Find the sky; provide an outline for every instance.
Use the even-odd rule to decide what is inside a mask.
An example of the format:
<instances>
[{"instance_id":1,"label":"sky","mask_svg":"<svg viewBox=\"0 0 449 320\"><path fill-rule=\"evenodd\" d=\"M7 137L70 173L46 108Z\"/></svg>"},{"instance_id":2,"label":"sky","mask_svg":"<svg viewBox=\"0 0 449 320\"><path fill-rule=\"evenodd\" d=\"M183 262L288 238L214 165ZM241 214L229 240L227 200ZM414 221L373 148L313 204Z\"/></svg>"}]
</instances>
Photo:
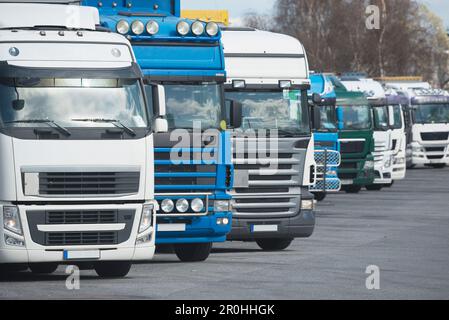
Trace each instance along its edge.
<instances>
[{"instance_id":1,"label":"sky","mask_svg":"<svg viewBox=\"0 0 449 320\"><path fill-rule=\"evenodd\" d=\"M238 23L247 12L270 13L270 11L273 7L275 0L181 0L182 9L227 9L230 13L231 22ZM449 0L417 0L427 5L430 9L444 20L445 25L449 28Z\"/></svg>"}]
</instances>

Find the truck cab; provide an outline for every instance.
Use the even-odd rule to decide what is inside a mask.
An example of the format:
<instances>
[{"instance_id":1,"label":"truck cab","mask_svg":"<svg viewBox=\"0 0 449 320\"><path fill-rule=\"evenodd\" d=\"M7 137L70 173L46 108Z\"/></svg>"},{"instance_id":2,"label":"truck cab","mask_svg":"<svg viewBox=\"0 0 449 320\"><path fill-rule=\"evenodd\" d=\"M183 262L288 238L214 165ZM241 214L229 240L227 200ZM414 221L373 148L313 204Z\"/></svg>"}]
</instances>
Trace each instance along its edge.
<instances>
[{"instance_id":1,"label":"truck cab","mask_svg":"<svg viewBox=\"0 0 449 320\"><path fill-rule=\"evenodd\" d=\"M233 127L230 120L229 131L232 136L232 159L235 166L233 197L233 228L227 239L234 241L255 241L264 250L281 250L288 247L293 239L311 236L315 227L314 200L308 188L315 183L314 141L309 124L308 100L307 91L310 87L309 73L306 53L302 44L297 40L289 36L247 28L226 28L223 33L223 42L228 76L225 96L229 107L235 106L229 114L232 119L241 110L243 127Z\"/></svg>"},{"instance_id":2,"label":"truck cab","mask_svg":"<svg viewBox=\"0 0 449 320\"><path fill-rule=\"evenodd\" d=\"M34 273L51 273L61 264L81 264L94 268L101 277L121 277L129 273L132 261L151 260L155 249L155 214L158 206L154 198L153 145L153 133L160 126L153 124L147 109L148 100L158 101L158 94L163 95L163 87L153 86L153 95L145 96L141 73L128 40L120 35L98 31L99 15L97 9L74 6L43 4L0 3L0 16L0 161L0 267L29 267ZM161 101L160 110L165 109Z\"/></svg>"},{"instance_id":3,"label":"truck cab","mask_svg":"<svg viewBox=\"0 0 449 320\"><path fill-rule=\"evenodd\" d=\"M393 144L392 140L389 109L386 99L385 91L380 83L371 79L350 75L344 75L339 78L348 91L362 92L367 96L369 103L372 109L374 125L374 133L375 149L373 153L375 164L375 177L374 184L365 186L369 190L380 190L385 186L389 186L392 184L393 164L393 153L392 148Z\"/></svg>"},{"instance_id":4,"label":"truck cab","mask_svg":"<svg viewBox=\"0 0 449 320\"><path fill-rule=\"evenodd\" d=\"M232 165L230 157L230 136L226 131L226 118L223 87L226 77L220 27L214 22L208 23L180 18L180 1L118 1L108 0L99 2L95 0L84 0L82 4L99 7L102 28L125 35L130 41L149 90L154 83L165 86L166 116L168 123L168 133L155 134L155 182L156 198L161 206L157 214L157 231L156 244L173 246L177 257L183 261L202 261L208 258L213 242L224 242L231 228L232 214L230 207L231 196L226 191L232 187ZM150 106L150 113L158 115L160 111Z\"/></svg>"},{"instance_id":5,"label":"truck cab","mask_svg":"<svg viewBox=\"0 0 449 320\"><path fill-rule=\"evenodd\" d=\"M337 173L341 161L340 152L340 145L338 137L338 128L336 108L336 95L332 83L326 74L313 74L310 76L311 84L311 88L309 91L310 113L315 144L315 161L317 165L317 173L316 184L310 187L310 191L315 195L315 199L319 201L323 201L327 193L340 191L341 187L341 183Z\"/></svg>"},{"instance_id":6,"label":"truck cab","mask_svg":"<svg viewBox=\"0 0 449 320\"><path fill-rule=\"evenodd\" d=\"M449 94L446 90L432 89L428 83L392 83L386 83L387 88L394 89L408 100L407 113L410 117L410 138L408 148L410 152L407 160L410 167L418 166L428 166L436 168L444 168L449 162Z\"/></svg>"},{"instance_id":7,"label":"truck cab","mask_svg":"<svg viewBox=\"0 0 449 320\"><path fill-rule=\"evenodd\" d=\"M334 75L330 76L335 89L337 100L337 113L338 129L340 145L340 152L342 158L338 173L342 186L342 190L348 193L358 193L364 187L373 184L375 175L374 170L374 159L372 154L374 151L373 127L374 128L372 111L367 98L362 92L350 92L345 87Z\"/></svg>"}]
</instances>

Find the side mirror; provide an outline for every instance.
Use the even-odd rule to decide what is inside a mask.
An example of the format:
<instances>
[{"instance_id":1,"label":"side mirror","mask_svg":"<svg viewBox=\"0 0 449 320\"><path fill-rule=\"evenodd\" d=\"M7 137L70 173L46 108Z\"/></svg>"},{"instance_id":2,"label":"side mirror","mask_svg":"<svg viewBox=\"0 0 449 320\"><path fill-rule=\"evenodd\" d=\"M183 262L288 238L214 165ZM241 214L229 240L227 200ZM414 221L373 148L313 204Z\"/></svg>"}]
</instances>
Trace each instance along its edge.
<instances>
[{"instance_id":1,"label":"side mirror","mask_svg":"<svg viewBox=\"0 0 449 320\"><path fill-rule=\"evenodd\" d=\"M154 91L154 96L153 98L154 104L157 108L159 117L165 117L166 115L166 104L165 89L163 85L156 85L154 88L153 93Z\"/></svg>"},{"instance_id":2,"label":"side mirror","mask_svg":"<svg viewBox=\"0 0 449 320\"><path fill-rule=\"evenodd\" d=\"M234 128L239 128L242 126L243 114L243 104L235 100L227 100L229 108L229 122L231 127Z\"/></svg>"},{"instance_id":3,"label":"side mirror","mask_svg":"<svg viewBox=\"0 0 449 320\"><path fill-rule=\"evenodd\" d=\"M12 108L16 111L20 111L24 109L25 105L25 100L19 99L17 99L12 101Z\"/></svg>"},{"instance_id":4,"label":"side mirror","mask_svg":"<svg viewBox=\"0 0 449 320\"><path fill-rule=\"evenodd\" d=\"M155 118L153 126L155 134L156 133L167 133L168 131L168 122L166 119L160 118Z\"/></svg>"},{"instance_id":5,"label":"side mirror","mask_svg":"<svg viewBox=\"0 0 449 320\"><path fill-rule=\"evenodd\" d=\"M312 96L312 102L315 104L320 104L322 102L322 98L320 94L317 93L313 93Z\"/></svg>"}]
</instances>

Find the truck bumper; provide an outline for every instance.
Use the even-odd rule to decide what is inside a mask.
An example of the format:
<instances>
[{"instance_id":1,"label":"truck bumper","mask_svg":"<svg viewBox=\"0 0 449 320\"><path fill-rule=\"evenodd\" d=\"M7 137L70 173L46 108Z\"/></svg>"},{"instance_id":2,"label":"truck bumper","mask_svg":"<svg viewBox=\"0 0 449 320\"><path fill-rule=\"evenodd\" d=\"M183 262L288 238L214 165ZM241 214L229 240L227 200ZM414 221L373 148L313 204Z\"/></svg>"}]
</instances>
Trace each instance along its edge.
<instances>
[{"instance_id":1,"label":"truck bumper","mask_svg":"<svg viewBox=\"0 0 449 320\"><path fill-rule=\"evenodd\" d=\"M412 146L412 165L421 165L444 164L449 164L449 145L445 144L436 144L438 143L430 144L421 144L413 141Z\"/></svg>"},{"instance_id":2,"label":"truck bumper","mask_svg":"<svg viewBox=\"0 0 449 320\"><path fill-rule=\"evenodd\" d=\"M66 260L64 252L83 253L89 253L89 257L82 261L148 261L153 258L155 249L155 231L153 226L141 234L138 234L142 204L127 204L123 205L76 205L48 205L42 206L22 205L18 206L19 213L23 230L23 236L19 236L0 227L0 264L21 264L47 262L57 262L62 264L73 263L80 261L75 259L71 260ZM129 227L129 235L124 238L122 242L112 242L108 244L98 244L94 245L82 244L73 245L54 243L50 245L43 240L48 234L55 233L69 235L85 232L87 237L92 237L92 234L100 233L123 228L120 224L87 224L83 225L67 224L48 224L43 220L34 221L35 217L42 217L42 212L63 211L72 211L82 211L109 210L123 210L130 213L135 212L134 219L130 219L128 215L124 213L130 223L124 223L125 229ZM13 238L23 242L21 246L8 244L6 238ZM136 244L137 238L144 239L141 244ZM0 206L0 212L4 208ZM95 253L94 258L91 253Z\"/></svg>"},{"instance_id":3,"label":"truck bumper","mask_svg":"<svg viewBox=\"0 0 449 320\"><path fill-rule=\"evenodd\" d=\"M294 217L288 218L256 218L252 219L244 218L238 218L234 217L231 232L227 238L231 241L254 241L260 238L305 238L309 237L313 234L315 225L315 213L312 211L307 211L305 210ZM265 231L259 232L253 230L255 230L254 226L277 226L277 231Z\"/></svg>"},{"instance_id":4,"label":"truck bumper","mask_svg":"<svg viewBox=\"0 0 449 320\"><path fill-rule=\"evenodd\" d=\"M404 154L400 156L398 155L394 157L394 162L393 166L392 179L395 180L401 180L405 178L406 174L406 158L405 154Z\"/></svg>"},{"instance_id":5,"label":"truck bumper","mask_svg":"<svg viewBox=\"0 0 449 320\"><path fill-rule=\"evenodd\" d=\"M189 217L157 218L157 227L156 244L169 244L192 243L226 242L226 235L231 231L232 219L232 212L223 212L205 216ZM167 227L176 226L180 228L171 230L167 231ZM228 222L226 225L218 223L226 218Z\"/></svg>"}]
</instances>

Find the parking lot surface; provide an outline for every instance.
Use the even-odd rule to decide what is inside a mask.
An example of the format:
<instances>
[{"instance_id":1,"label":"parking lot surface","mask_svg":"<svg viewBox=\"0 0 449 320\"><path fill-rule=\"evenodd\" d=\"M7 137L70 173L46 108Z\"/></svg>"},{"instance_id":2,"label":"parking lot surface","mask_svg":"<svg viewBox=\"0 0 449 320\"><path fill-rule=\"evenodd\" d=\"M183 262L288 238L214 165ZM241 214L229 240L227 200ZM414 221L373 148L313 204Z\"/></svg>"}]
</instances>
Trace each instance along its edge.
<instances>
[{"instance_id":1,"label":"parking lot surface","mask_svg":"<svg viewBox=\"0 0 449 320\"><path fill-rule=\"evenodd\" d=\"M152 263L135 265L126 279L100 280L93 271L81 271L80 290L67 290L65 267L60 267L56 273L48 276L37 276L27 272L0 277L0 299L449 299L449 168L440 170L423 168L409 171L407 179L379 192L363 192L357 195L341 193L328 196L326 200L318 205L316 230L312 238L295 240L289 249L281 252L262 252L255 243L230 242L215 245L213 253L205 263L180 263L174 254L158 254ZM368 290L366 284L368 266L379 267L380 289Z\"/></svg>"}]
</instances>

